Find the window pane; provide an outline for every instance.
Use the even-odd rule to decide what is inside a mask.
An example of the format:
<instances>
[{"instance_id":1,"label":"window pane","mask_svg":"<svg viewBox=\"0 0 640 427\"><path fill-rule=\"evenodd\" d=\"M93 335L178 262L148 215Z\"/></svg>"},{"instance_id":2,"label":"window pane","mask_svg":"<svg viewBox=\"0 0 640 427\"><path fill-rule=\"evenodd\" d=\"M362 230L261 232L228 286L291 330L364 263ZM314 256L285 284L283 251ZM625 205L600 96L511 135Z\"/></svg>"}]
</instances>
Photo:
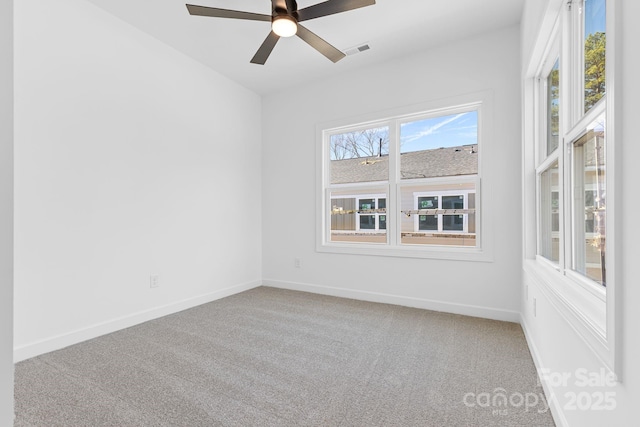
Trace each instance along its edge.
<instances>
[{"instance_id":1,"label":"window pane","mask_svg":"<svg viewBox=\"0 0 640 427\"><path fill-rule=\"evenodd\" d=\"M375 230L375 215L360 215L360 229L363 230Z\"/></svg>"},{"instance_id":2,"label":"window pane","mask_svg":"<svg viewBox=\"0 0 640 427\"><path fill-rule=\"evenodd\" d=\"M553 68L547 78L547 155L551 154L558 146L559 136L559 58L555 63Z\"/></svg>"},{"instance_id":3,"label":"window pane","mask_svg":"<svg viewBox=\"0 0 640 427\"><path fill-rule=\"evenodd\" d=\"M388 181L388 156L389 136L388 127L374 128L334 135L330 139L330 154L331 184L383 181Z\"/></svg>"},{"instance_id":4,"label":"window pane","mask_svg":"<svg viewBox=\"0 0 640 427\"><path fill-rule=\"evenodd\" d=\"M359 210L368 210L375 209L375 199L360 199L359 202Z\"/></svg>"},{"instance_id":5,"label":"window pane","mask_svg":"<svg viewBox=\"0 0 640 427\"><path fill-rule=\"evenodd\" d=\"M475 175L478 171L477 153L478 149L477 128L478 116L477 111L468 112L420 120L401 124L400 138L401 166L401 179L415 179L448 176L467 175Z\"/></svg>"},{"instance_id":6,"label":"window pane","mask_svg":"<svg viewBox=\"0 0 640 427\"><path fill-rule=\"evenodd\" d=\"M475 235L476 231L476 215L475 211L476 207L475 198L476 200L476 194L470 191L467 195L468 202L467 205L470 211L468 218L468 227L467 229L468 233Z\"/></svg>"},{"instance_id":7,"label":"window pane","mask_svg":"<svg viewBox=\"0 0 640 427\"><path fill-rule=\"evenodd\" d=\"M605 92L605 59L606 37L605 26L606 28L606 10L605 6L606 0L585 0L583 11L584 17L585 38L584 43L584 53L585 73L584 80L585 102L585 112L591 109L603 96Z\"/></svg>"},{"instance_id":8,"label":"window pane","mask_svg":"<svg viewBox=\"0 0 640 427\"><path fill-rule=\"evenodd\" d=\"M401 244L417 245L476 246L475 183L471 182L458 183L426 184L420 184L404 185L400 187L401 212ZM461 211L455 214L444 209L456 209Z\"/></svg>"},{"instance_id":9,"label":"window pane","mask_svg":"<svg viewBox=\"0 0 640 427\"><path fill-rule=\"evenodd\" d=\"M606 265L605 261L606 245L606 231L605 227L606 213L606 200L605 113L588 126L585 133L573 143L573 195L574 199L573 214L573 269L602 285L606 285Z\"/></svg>"},{"instance_id":10,"label":"window pane","mask_svg":"<svg viewBox=\"0 0 640 427\"><path fill-rule=\"evenodd\" d=\"M331 228L329 240L333 242L376 243L387 243L386 224L386 197L385 188L372 188L363 189L348 189L331 192L329 212L331 220Z\"/></svg>"},{"instance_id":11,"label":"window pane","mask_svg":"<svg viewBox=\"0 0 640 427\"><path fill-rule=\"evenodd\" d=\"M558 162L556 161L550 167L540 174L540 201L539 206L540 238L538 254L556 263L559 263L559 175Z\"/></svg>"},{"instance_id":12,"label":"window pane","mask_svg":"<svg viewBox=\"0 0 640 427\"><path fill-rule=\"evenodd\" d=\"M443 215L443 230L450 231L462 231L464 223L463 218L465 217L462 215ZM464 209L464 196L460 195L455 196L442 196L442 205L443 209Z\"/></svg>"},{"instance_id":13,"label":"window pane","mask_svg":"<svg viewBox=\"0 0 640 427\"><path fill-rule=\"evenodd\" d=\"M418 230L438 230L438 215L419 215L419 219L418 221L419 225ZM427 197L418 197L418 209L439 209L439 196L429 196Z\"/></svg>"},{"instance_id":14,"label":"window pane","mask_svg":"<svg viewBox=\"0 0 640 427\"><path fill-rule=\"evenodd\" d=\"M377 227L381 230L386 230L386 215L384 214L379 214L378 217L379 226ZM386 200L385 198L381 198L379 199L378 200L378 211L381 212L386 212Z\"/></svg>"},{"instance_id":15,"label":"window pane","mask_svg":"<svg viewBox=\"0 0 640 427\"><path fill-rule=\"evenodd\" d=\"M463 231L463 215L443 215L443 230L448 231Z\"/></svg>"}]
</instances>

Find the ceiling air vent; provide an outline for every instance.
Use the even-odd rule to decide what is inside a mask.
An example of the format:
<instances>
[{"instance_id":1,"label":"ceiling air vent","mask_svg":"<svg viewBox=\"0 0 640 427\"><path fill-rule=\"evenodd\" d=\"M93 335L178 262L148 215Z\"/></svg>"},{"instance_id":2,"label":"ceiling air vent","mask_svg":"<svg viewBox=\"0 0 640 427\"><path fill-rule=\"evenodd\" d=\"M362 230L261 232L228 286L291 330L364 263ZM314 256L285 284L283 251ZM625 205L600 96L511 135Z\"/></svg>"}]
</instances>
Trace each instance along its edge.
<instances>
[{"instance_id":1,"label":"ceiling air vent","mask_svg":"<svg viewBox=\"0 0 640 427\"><path fill-rule=\"evenodd\" d=\"M370 49L370 46L367 44L363 44L358 46L350 48L344 51L344 53L348 56L349 56L365 51Z\"/></svg>"}]
</instances>

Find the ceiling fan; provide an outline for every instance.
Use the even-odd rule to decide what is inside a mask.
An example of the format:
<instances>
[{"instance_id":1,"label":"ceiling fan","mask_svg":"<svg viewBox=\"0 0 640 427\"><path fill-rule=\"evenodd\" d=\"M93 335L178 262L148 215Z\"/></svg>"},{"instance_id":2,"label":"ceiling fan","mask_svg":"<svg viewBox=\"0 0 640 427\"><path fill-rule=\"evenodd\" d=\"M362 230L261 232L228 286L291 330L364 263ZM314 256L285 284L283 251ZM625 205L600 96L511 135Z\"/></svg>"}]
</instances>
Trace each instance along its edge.
<instances>
[{"instance_id":1,"label":"ceiling fan","mask_svg":"<svg viewBox=\"0 0 640 427\"><path fill-rule=\"evenodd\" d=\"M250 62L252 63L264 65L280 37L288 37L296 35L329 59L335 63L346 56L345 54L305 27L299 24L299 22L339 13L375 4L375 0L330 0L298 10L297 2L293 0L272 0L272 14L268 15L187 4L187 9L191 15L263 21L271 22L272 27L271 31Z\"/></svg>"}]
</instances>

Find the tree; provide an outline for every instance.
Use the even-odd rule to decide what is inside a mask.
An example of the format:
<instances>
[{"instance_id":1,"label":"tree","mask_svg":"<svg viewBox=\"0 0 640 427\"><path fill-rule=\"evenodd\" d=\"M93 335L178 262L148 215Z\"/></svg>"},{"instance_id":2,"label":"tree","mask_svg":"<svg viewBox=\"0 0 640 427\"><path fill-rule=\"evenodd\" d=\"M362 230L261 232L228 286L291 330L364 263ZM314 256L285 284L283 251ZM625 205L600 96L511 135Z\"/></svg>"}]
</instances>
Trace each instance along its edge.
<instances>
[{"instance_id":1,"label":"tree","mask_svg":"<svg viewBox=\"0 0 640 427\"><path fill-rule=\"evenodd\" d=\"M339 134L331 137L330 144L330 154L332 160L340 160L348 158L351 158L348 144L344 134Z\"/></svg>"},{"instance_id":2,"label":"tree","mask_svg":"<svg viewBox=\"0 0 640 427\"><path fill-rule=\"evenodd\" d=\"M596 32L589 35L585 41L585 111L587 111L601 99L605 92L605 60L606 36L604 32Z\"/></svg>"},{"instance_id":3,"label":"tree","mask_svg":"<svg viewBox=\"0 0 640 427\"><path fill-rule=\"evenodd\" d=\"M550 106L548 113L549 131L548 151L551 152L557 148L559 139L559 70L556 63L548 78L548 94Z\"/></svg>"},{"instance_id":4,"label":"tree","mask_svg":"<svg viewBox=\"0 0 640 427\"><path fill-rule=\"evenodd\" d=\"M585 99L585 112L592 108L605 94L606 36L605 32L596 32L588 35L585 41L585 77L584 81ZM605 225L606 199L606 193L604 189L604 141L602 135L595 135L595 142L596 192L594 203L594 227L595 237L592 243L600 251L601 280L602 286L606 286L605 238L606 234Z\"/></svg>"},{"instance_id":5,"label":"tree","mask_svg":"<svg viewBox=\"0 0 640 427\"><path fill-rule=\"evenodd\" d=\"M371 157L381 155L388 155L389 137L388 128L373 128L360 131L350 132L332 136L330 143L330 152L332 160L338 160L365 157Z\"/></svg>"}]
</instances>

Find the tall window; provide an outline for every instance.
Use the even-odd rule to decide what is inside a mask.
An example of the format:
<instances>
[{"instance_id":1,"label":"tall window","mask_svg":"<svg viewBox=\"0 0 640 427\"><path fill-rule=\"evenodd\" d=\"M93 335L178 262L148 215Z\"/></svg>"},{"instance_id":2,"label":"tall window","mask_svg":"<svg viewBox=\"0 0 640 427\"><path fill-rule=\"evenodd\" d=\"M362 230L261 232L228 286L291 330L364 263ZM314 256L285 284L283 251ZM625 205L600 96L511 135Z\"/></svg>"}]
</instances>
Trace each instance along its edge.
<instances>
[{"instance_id":1,"label":"tall window","mask_svg":"<svg viewBox=\"0 0 640 427\"><path fill-rule=\"evenodd\" d=\"M328 138L327 151L330 166L329 173L329 203L327 207L330 211L330 233L327 239L331 242L370 243L387 243L386 201L388 197L389 126L385 124L380 126L366 127L331 134Z\"/></svg>"},{"instance_id":2,"label":"tall window","mask_svg":"<svg viewBox=\"0 0 640 427\"><path fill-rule=\"evenodd\" d=\"M462 106L390 118L373 123L323 130L323 226L322 237L324 245L355 245L360 247L383 246L393 249L411 249L442 246L479 248L479 214L476 203L479 199L479 146L478 130L481 104L475 103Z\"/></svg>"},{"instance_id":3,"label":"tall window","mask_svg":"<svg viewBox=\"0 0 640 427\"><path fill-rule=\"evenodd\" d=\"M523 265L527 273L524 294L531 314L535 316L535 297L528 298L529 285L533 285L543 291L557 310L607 367L618 375L622 363L620 345L622 338L619 325L621 320L618 258L619 238L624 232L616 221L616 212L629 194L620 191L620 164L619 116L614 101L624 89L614 83L616 74L612 71L620 62L619 51L621 36L619 29L614 26L621 2L617 0L552 0L543 19L544 25L533 51L538 67L530 66L525 83L524 160L525 252L527 256ZM531 196L531 173L535 169L535 199ZM535 261L528 259L533 249L534 229L536 245ZM534 122L528 119L529 106L533 106ZM531 217L535 200L535 220Z\"/></svg>"},{"instance_id":4,"label":"tall window","mask_svg":"<svg viewBox=\"0 0 640 427\"><path fill-rule=\"evenodd\" d=\"M560 73L559 44L556 40L542 68L541 74L538 80L540 85L540 134L543 138L538 142L539 164L537 169L538 177L538 254L550 261L555 265L559 264L560 258L560 177L559 161L560 117Z\"/></svg>"},{"instance_id":5,"label":"tall window","mask_svg":"<svg viewBox=\"0 0 640 427\"><path fill-rule=\"evenodd\" d=\"M538 255L554 265L560 271L584 286L604 289L607 282L607 241L606 237L607 207L607 147L609 143L606 133L607 116L606 67L606 0L575 0L570 3L562 24L568 30L558 35L542 65L538 76L539 92L538 122L540 128L537 153L538 235Z\"/></svg>"},{"instance_id":6,"label":"tall window","mask_svg":"<svg viewBox=\"0 0 640 427\"><path fill-rule=\"evenodd\" d=\"M478 110L472 110L415 119L400 120L400 169L399 190L401 217L400 243L406 245L477 246L475 223L475 206L469 208L467 194L476 194L476 179L478 175Z\"/></svg>"},{"instance_id":7,"label":"tall window","mask_svg":"<svg viewBox=\"0 0 640 427\"><path fill-rule=\"evenodd\" d=\"M575 108L576 112L581 108L582 113L569 130L571 175L572 189L572 227L571 232L573 252L571 262L572 270L605 287L606 285L606 141L606 0L585 0L576 11L579 31L574 34L574 45L580 46L583 64L580 82L582 86L583 100L582 105Z\"/></svg>"}]
</instances>

